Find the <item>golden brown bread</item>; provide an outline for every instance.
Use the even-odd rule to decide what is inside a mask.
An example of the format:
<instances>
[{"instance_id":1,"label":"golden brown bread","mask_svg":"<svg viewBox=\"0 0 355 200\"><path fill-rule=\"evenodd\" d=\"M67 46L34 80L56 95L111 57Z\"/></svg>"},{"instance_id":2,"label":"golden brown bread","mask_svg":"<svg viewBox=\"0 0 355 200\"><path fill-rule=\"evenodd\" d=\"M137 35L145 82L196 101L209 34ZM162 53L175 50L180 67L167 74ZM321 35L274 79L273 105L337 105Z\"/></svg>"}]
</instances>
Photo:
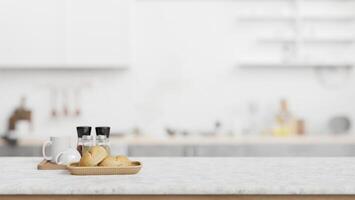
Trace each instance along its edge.
<instances>
[{"instance_id":1,"label":"golden brown bread","mask_svg":"<svg viewBox=\"0 0 355 200\"><path fill-rule=\"evenodd\" d=\"M93 147L92 147L87 151L83 154L79 164L81 166L96 166L108 156L108 154L104 147L99 146L95 146Z\"/></svg>"},{"instance_id":2,"label":"golden brown bread","mask_svg":"<svg viewBox=\"0 0 355 200\"><path fill-rule=\"evenodd\" d=\"M99 165L99 166L103 166L118 167L122 167L129 166L131 162L126 156L107 156Z\"/></svg>"}]
</instances>

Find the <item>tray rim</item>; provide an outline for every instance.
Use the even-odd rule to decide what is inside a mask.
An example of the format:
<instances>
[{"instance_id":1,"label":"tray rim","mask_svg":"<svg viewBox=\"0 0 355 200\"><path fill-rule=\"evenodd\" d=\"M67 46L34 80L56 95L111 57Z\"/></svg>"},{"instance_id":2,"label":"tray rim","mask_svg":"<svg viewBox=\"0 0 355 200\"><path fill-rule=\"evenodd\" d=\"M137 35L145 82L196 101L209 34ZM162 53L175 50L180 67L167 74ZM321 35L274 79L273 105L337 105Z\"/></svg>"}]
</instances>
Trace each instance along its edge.
<instances>
[{"instance_id":1,"label":"tray rim","mask_svg":"<svg viewBox=\"0 0 355 200\"><path fill-rule=\"evenodd\" d=\"M136 168L140 168L142 167L142 163L139 161L131 161L131 163L137 163L137 165L127 166L122 167L118 166L119 167L109 166L78 166L76 167L71 165L78 163L79 162L70 163L67 165L66 166L67 169L99 169L97 168L102 169L124 169L128 168L129 169Z\"/></svg>"}]
</instances>

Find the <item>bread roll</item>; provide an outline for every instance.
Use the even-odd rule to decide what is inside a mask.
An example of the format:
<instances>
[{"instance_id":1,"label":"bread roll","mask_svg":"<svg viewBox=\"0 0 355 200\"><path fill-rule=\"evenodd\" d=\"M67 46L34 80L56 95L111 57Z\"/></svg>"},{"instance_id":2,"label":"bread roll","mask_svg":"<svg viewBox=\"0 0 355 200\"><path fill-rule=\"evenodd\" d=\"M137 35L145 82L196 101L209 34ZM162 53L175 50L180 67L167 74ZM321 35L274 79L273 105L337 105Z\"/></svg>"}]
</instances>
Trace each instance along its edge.
<instances>
[{"instance_id":1,"label":"bread roll","mask_svg":"<svg viewBox=\"0 0 355 200\"><path fill-rule=\"evenodd\" d=\"M81 166L96 166L108 156L108 154L104 147L99 146L95 146L93 147L92 147L87 151L83 154L79 164Z\"/></svg>"},{"instance_id":2,"label":"bread roll","mask_svg":"<svg viewBox=\"0 0 355 200\"><path fill-rule=\"evenodd\" d=\"M106 157L99 165L100 166L105 166L116 167L120 167L129 166L131 162L130 161L126 156L108 156L110 157Z\"/></svg>"}]
</instances>

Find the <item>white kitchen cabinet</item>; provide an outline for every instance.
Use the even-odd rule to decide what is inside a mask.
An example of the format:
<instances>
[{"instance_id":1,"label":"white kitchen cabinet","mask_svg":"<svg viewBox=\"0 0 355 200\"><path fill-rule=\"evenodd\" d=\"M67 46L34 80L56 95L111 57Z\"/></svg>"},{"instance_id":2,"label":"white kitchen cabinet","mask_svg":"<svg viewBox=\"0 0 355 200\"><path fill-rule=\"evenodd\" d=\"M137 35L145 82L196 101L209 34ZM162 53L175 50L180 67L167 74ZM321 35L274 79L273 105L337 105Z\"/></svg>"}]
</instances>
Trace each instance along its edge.
<instances>
[{"instance_id":1,"label":"white kitchen cabinet","mask_svg":"<svg viewBox=\"0 0 355 200\"><path fill-rule=\"evenodd\" d=\"M59 0L0 0L0 67L23 67L40 66L52 64L60 64L64 58L64 20L64 6L63 1Z\"/></svg>"},{"instance_id":2,"label":"white kitchen cabinet","mask_svg":"<svg viewBox=\"0 0 355 200\"><path fill-rule=\"evenodd\" d=\"M0 145L0 156L34 156L41 157L42 155L42 150L41 146L33 146L29 145L23 146L16 146L4 145Z\"/></svg>"},{"instance_id":3,"label":"white kitchen cabinet","mask_svg":"<svg viewBox=\"0 0 355 200\"><path fill-rule=\"evenodd\" d=\"M131 145L129 146L128 147L128 155L134 157L138 157L142 156L149 157L180 157L185 156L185 150L183 145Z\"/></svg>"},{"instance_id":4,"label":"white kitchen cabinet","mask_svg":"<svg viewBox=\"0 0 355 200\"><path fill-rule=\"evenodd\" d=\"M127 66L129 62L130 24L131 4L133 0L0 0L0 68L12 69L21 68L68 68L93 68L97 69L112 68L119 68Z\"/></svg>"},{"instance_id":5,"label":"white kitchen cabinet","mask_svg":"<svg viewBox=\"0 0 355 200\"><path fill-rule=\"evenodd\" d=\"M131 0L66 0L66 32L65 36L66 46L66 56L68 65L73 66L91 66L95 67L106 66L119 66L126 65L129 61L130 22L130 7Z\"/></svg>"},{"instance_id":6,"label":"white kitchen cabinet","mask_svg":"<svg viewBox=\"0 0 355 200\"><path fill-rule=\"evenodd\" d=\"M243 144L241 145L197 145L195 151L195 156L202 157L276 157L312 157L347 156L355 156L355 146L351 144Z\"/></svg>"}]
</instances>

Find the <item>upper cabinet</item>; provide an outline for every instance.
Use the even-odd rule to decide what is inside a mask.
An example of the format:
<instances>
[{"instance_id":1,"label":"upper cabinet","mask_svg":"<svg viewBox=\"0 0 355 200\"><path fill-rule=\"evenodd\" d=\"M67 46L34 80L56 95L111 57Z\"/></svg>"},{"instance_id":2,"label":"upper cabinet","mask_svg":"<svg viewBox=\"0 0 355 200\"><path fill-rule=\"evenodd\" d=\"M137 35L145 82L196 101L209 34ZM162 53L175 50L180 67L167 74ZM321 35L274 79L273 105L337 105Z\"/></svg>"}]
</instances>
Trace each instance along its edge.
<instances>
[{"instance_id":1,"label":"upper cabinet","mask_svg":"<svg viewBox=\"0 0 355 200\"><path fill-rule=\"evenodd\" d=\"M111 66L124 65L129 62L130 22L130 8L131 10L130 0L66 0L66 31L65 29L66 53L67 61L69 65L82 66L98 66L102 65Z\"/></svg>"},{"instance_id":2,"label":"upper cabinet","mask_svg":"<svg viewBox=\"0 0 355 200\"><path fill-rule=\"evenodd\" d=\"M55 65L62 64L64 57L64 22L63 20L65 16L63 11L64 5L61 0L0 0L0 25L1 29L0 34L0 67L17 67L42 66L57 64Z\"/></svg>"},{"instance_id":3,"label":"upper cabinet","mask_svg":"<svg viewBox=\"0 0 355 200\"><path fill-rule=\"evenodd\" d=\"M131 0L0 0L0 68L22 68L31 67L38 68L42 67L49 68L53 67L68 68L118 68L127 66L129 63L130 39L130 22Z\"/></svg>"}]
</instances>

